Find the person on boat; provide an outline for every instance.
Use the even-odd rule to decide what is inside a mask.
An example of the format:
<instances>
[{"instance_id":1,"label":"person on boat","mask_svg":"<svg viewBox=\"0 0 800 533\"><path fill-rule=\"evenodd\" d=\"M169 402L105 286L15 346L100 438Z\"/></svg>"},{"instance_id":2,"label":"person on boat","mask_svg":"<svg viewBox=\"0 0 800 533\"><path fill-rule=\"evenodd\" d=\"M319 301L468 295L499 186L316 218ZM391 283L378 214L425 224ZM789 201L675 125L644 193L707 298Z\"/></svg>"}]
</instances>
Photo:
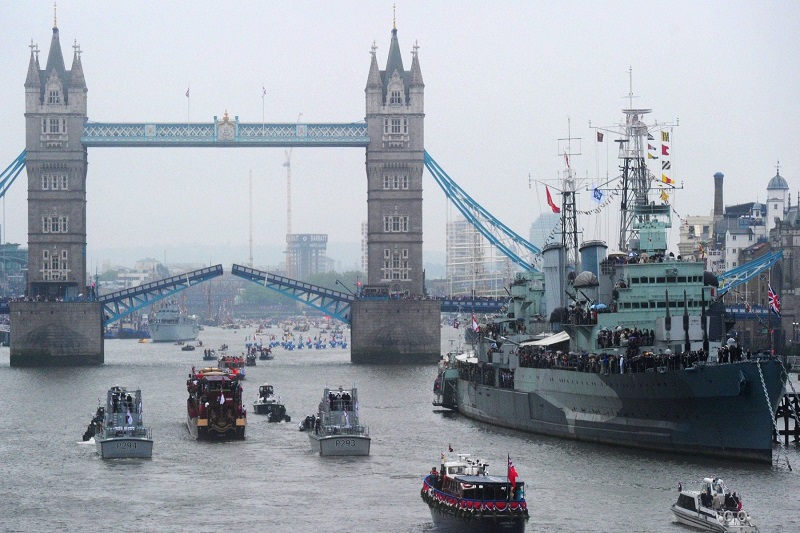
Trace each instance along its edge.
<instances>
[{"instance_id":1,"label":"person on boat","mask_svg":"<svg viewBox=\"0 0 800 533\"><path fill-rule=\"evenodd\" d=\"M711 490L709 486L705 492L701 493L701 504L702 506L707 508L711 508L713 500L712 501Z\"/></svg>"},{"instance_id":2,"label":"person on boat","mask_svg":"<svg viewBox=\"0 0 800 533\"><path fill-rule=\"evenodd\" d=\"M730 490L727 490L724 497L724 506L726 510L733 511L738 511L736 503L733 498L731 494Z\"/></svg>"}]
</instances>

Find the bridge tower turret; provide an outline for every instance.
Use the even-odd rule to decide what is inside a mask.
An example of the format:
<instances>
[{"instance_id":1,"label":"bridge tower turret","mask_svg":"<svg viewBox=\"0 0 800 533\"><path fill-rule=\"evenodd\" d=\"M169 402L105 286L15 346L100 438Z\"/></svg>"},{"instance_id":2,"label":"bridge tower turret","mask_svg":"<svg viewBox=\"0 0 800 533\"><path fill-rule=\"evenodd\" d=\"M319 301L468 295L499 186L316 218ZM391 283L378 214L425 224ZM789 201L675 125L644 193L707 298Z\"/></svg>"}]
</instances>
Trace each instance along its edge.
<instances>
[{"instance_id":1,"label":"bridge tower turret","mask_svg":"<svg viewBox=\"0 0 800 533\"><path fill-rule=\"evenodd\" d=\"M87 153L80 140L87 114L87 90L80 58L81 51L76 42L71 71L65 68L56 21L55 22L45 69L40 69L37 46L31 44L31 56L25 84L26 102L26 165L28 176L28 244L29 264L27 290L29 296L60 297L76 296L86 290L86 187Z\"/></svg>"},{"instance_id":2,"label":"bridge tower turret","mask_svg":"<svg viewBox=\"0 0 800 533\"><path fill-rule=\"evenodd\" d=\"M424 85L418 58L418 46L413 48L411 71L404 69L395 25L392 30L392 36L385 70L379 70L376 57L376 46L372 47L370 68L366 88L366 119L370 140L366 153L368 188L368 234L367 239L368 285L386 285L390 292L417 295L423 294L422 229L422 175L424 167Z\"/></svg>"}]
</instances>

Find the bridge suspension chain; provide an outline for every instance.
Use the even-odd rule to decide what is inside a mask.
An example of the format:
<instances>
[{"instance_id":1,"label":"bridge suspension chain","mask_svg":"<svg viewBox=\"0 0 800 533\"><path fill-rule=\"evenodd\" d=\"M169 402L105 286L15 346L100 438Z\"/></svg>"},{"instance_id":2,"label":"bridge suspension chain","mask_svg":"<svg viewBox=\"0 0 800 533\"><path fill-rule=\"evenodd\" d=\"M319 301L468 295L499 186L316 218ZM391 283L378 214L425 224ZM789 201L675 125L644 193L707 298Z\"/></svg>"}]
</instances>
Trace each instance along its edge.
<instances>
[{"instance_id":1,"label":"bridge suspension chain","mask_svg":"<svg viewBox=\"0 0 800 533\"><path fill-rule=\"evenodd\" d=\"M537 270L536 262L541 250L519 235L491 214L456 183L425 150L424 157L425 166L442 189L449 200L454 204L469 223L496 248L513 262L527 271Z\"/></svg>"}]
</instances>

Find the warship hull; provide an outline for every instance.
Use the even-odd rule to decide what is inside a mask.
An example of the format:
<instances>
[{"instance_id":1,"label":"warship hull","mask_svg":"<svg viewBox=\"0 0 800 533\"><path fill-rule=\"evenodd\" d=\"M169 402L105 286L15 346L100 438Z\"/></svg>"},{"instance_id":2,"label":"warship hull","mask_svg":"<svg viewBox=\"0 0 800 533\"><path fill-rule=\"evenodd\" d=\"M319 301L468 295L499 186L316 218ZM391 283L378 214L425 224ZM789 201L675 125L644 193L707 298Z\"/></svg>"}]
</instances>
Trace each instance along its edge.
<instances>
[{"instance_id":1,"label":"warship hull","mask_svg":"<svg viewBox=\"0 0 800 533\"><path fill-rule=\"evenodd\" d=\"M197 339L199 332L199 325L187 321L186 322L171 324L156 323L151 328L150 334L153 342L165 342L188 341Z\"/></svg>"},{"instance_id":2,"label":"warship hull","mask_svg":"<svg viewBox=\"0 0 800 533\"><path fill-rule=\"evenodd\" d=\"M677 453L709 455L720 458L771 462L773 418L785 386L786 374L780 361L765 359L728 364L695 366L687 369L624 374L583 372L551 368L516 368L514 389L485 385L461 378L457 378L454 408L467 417L496 425L533 433L626 447Z\"/></svg>"}]
</instances>

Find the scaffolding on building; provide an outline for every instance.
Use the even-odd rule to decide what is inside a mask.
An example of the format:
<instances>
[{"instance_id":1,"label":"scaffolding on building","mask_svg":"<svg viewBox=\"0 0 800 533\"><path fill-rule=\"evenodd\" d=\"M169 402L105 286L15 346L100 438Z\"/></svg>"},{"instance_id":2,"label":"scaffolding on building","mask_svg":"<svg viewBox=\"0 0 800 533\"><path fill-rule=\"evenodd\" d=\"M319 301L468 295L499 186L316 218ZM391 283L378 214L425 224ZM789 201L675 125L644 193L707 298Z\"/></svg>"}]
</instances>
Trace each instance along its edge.
<instances>
[{"instance_id":1,"label":"scaffolding on building","mask_svg":"<svg viewBox=\"0 0 800 533\"><path fill-rule=\"evenodd\" d=\"M502 254L470 223L463 216L451 221L448 208L446 252L446 276L449 295L454 297L463 296L504 297L515 272L512 260Z\"/></svg>"}]
</instances>

